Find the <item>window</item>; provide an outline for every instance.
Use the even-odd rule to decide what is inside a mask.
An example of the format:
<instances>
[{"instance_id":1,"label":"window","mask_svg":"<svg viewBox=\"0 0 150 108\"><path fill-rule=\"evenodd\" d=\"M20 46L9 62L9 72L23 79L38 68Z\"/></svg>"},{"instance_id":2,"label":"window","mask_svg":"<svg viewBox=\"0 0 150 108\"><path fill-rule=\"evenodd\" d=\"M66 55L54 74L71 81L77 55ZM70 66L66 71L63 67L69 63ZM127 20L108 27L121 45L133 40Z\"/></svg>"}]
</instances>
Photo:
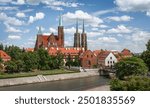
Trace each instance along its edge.
<instances>
[{"instance_id":1,"label":"window","mask_svg":"<svg viewBox=\"0 0 150 108\"><path fill-rule=\"evenodd\" d=\"M112 59L112 57L109 58Z\"/></svg>"},{"instance_id":2,"label":"window","mask_svg":"<svg viewBox=\"0 0 150 108\"><path fill-rule=\"evenodd\" d=\"M109 60L108 63L109 65Z\"/></svg>"},{"instance_id":3,"label":"window","mask_svg":"<svg viewBox=\"0 0 150 108\"><path fill-rule=\"evenodd\" d=\"M112 64L112 61L109 62Z\"/></svg>"},{"instance_id":4,"label":"window","mask_svg":"<svg viewBox=\"0 0 150 108\"><path fill-rule=\"evenodd\" d=\"M115 63L115 61L112 62Z\"/></svg>"},{"instance_id":5,"label":"window","mask_svg":"<svg viewBox=\"0 0 150 108\"><path fill-rule=\"evenodd\" d=\"M88 59L88 54L87 57Z\"/></svg>"},{"instance_id":6,"label":"window","mask_svg":"<svg viewBox=\"0 0 150 108\"><path fill-rule=\"evenodd\" d=\"M93 58L93 55L91 55L91 58Z\"/></svg>"}]
</instances>

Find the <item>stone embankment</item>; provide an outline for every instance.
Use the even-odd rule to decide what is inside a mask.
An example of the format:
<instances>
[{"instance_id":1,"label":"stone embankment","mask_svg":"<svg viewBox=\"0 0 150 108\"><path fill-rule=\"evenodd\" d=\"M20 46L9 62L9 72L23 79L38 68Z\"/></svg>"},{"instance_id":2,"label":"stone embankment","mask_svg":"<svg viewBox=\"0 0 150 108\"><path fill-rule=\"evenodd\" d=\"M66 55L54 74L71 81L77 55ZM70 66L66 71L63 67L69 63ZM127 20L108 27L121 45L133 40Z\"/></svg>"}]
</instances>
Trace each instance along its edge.
<instances>
[{"instance_id":1,"label":"stone embankment","mask_svg":"<svg viewBox=\"0 0 150 108\"><path fill-rule=\"evenodd\" d=\"M25 84L38 83L42 82L55 81L69 79L81 78L86 77L95 76L100 74L97 72L81 72L79 73L66 74L52 75L48 75L46 76L40 75L32 77L26 77L18 78L4 79L0 79L0 86L7 86L18 85Z\"/></svg>"}]
</instances>

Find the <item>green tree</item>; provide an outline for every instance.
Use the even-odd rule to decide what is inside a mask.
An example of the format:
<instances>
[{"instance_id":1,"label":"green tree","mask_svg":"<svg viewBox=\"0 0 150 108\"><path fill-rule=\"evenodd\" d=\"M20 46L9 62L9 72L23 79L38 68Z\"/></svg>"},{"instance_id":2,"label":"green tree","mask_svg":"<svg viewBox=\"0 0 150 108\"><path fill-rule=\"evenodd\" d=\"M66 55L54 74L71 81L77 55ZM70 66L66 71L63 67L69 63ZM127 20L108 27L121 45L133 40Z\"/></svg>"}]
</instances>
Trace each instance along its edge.
<instances>
[{"instance_id":1,"label":"green tree","mask_svg":"<svg viewBox=\"0 0 150 108\"><path fill-rule=\"evenodd\" d=\"M74 61L73 62L73 66L75 66L79 67L80 65L80 61L78 56L76 56Z\"/></svg>"},{"instance_id":2,"label":"green tree","mask_svg":"<svg viewBox=\"0 0 150 108\"><path fill-rule=\"evenodd\" d=\"M12 60L17 60L21 59L22 55L22 49L21 49L18 47L13 45L6 48L5 46L5 50L8 54L9 55L11 56Z\"/></svg>"},{"instance_id":3,"label":"green tree","mask_svg":"<svg viewBox=\"0 0 150 108\"><path fill-rule=\"evenodd\" d=\"M64 64L70 68L70 66L74 65L73 64L73 60L71 59L71 55L69 54L67 58L66 64Z\"/></svg>"},{"instance_id":4,"label":"green tree","mask_svg":"<svg viewBox=\"0 0 150 108\"><path fill-rule=\"evenodd\" d=\"M23 55L23 61L24 65L23 68L24 66L24 71L28 71L26 72L31 71L33 71L31 70L37 69L39 64L38 65L39 60L38 56L36 52L25 52Z\"/></svg>"},{"instance_id":5,"label":"green tree","mask_svg":"<svg viewBox=\"0 0 150 108\"><path fill-rule=\"evenodd\" d=\"M115 64L116 74L116 76L120 79L124 79L126 77L133 75L143 75L147 74L148 70L147 66L146 65L142 59L135 57L130 57L132 58L128 58L124 59L121 61Z\"/></svg>"},{"instance_id":6,"label":"green tree","mask_svg":"<svg viewBox=\"0 0 150 108\"><path fill-rule=\"evenodd\" d=\"M111 90L116 91L150 91L150 78L149 77L139 76L131 76L133 77L129 77L125 80L123 80L113 79L110 84L111 86L110 85Z\"/></svg>"},{"instance_id":7,"label":"green tree","mask_svg":"<svg viewBox=\"0 0 150 108\"><path fill-rule=\"evenodd\" d=\"M21 60L16 60L15 62L17 66L17 72L20 72L24 71L24 62Z\"/></svg>"},{"instance_id":8,"label":"green tree","mask_svg":"<svg viewBox=\"0 0 150 108\"><path fill-rule=\"evenodd\" d=\"M7 68L5 68L8 73L12 73L17 72L17 66L15 62L13 61L8 61L5 63L6 67Z\"/></svg>"},{"instance_id":9,"label":"green tree","mask_svg":"<svg viewBox=\"0 0 150 108\"><path fill-rule=\"evenodd\" d=\"M150 39L146 45L148 51L150 51Z\"/></svg>"},{"instance_id":10,"label":"green tree","mask_svg":"<svg viewBox=\"0 0 150 108\"><path fill-rule=\"evenodd\" d=\"M147 65L150 71L150 51L146 50L148 51L144 51L141 55L141 57Z\"/></svg>"},{"instance_id":11,"label":"green tree","mask_svg":"<svg viewBox=\"0 0 150 108\"><path fill-rule=\"evenodd\" d=\"M42 70L46 70L50 69L49 65L48 62L49 64L49 59L50 59L49 55L47 51L41 48L41 49L38 50L37 53L39 57L39 67L38 68Z\"/></svg>"},{"instance_id":12,"label":"green tree","mask_svg":"<svg viewBox=\"0 0 150 108\"><path fill-rule=\"evenodd\" d=\"M0 63L3 63L3 61L1 57L0 58Z\"/></svg>"}]
</instances>

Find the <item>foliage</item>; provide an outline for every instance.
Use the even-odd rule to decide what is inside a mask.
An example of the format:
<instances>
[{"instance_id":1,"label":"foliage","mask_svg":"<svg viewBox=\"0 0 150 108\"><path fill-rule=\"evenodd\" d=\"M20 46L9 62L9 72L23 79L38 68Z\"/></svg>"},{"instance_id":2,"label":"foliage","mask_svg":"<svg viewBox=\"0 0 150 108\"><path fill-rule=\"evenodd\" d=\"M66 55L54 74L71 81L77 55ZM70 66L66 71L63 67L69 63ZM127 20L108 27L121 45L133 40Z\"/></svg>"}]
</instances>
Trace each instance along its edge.
<instances>
[{"instance_id":1,"label":"foliage","mask_svg":"<svg viewBox=\"0 0 150 108\"><path fill-rule=\"evenodd\" d=\"M80 65L79 57L77 55L74 60L72 60L70 54L67 59L66 66L70 66L68 67L73 66L75 66L79 67Z\"/></svg>"},{"instance_id":2,"label":"foliage","mask_svg":"<svg viewBox=\"0 0 150 108\"><path fill-rule=\"evenodd\" d=\"M116 76L120 79L124 79L126 77L133 75L145 75L148 71L148 69L146 65L142 59L135 57L132 57L124 59L123 60L115 64L116 74Z\"/></svg>"},{"instance_id":3,"label":"foliage","mask_svg":"<svg viewBox=\"0 0 150 108\"><path fill-rule=\"evenodd\" d=\"M11 45L13 46L5 47L5 52L9 55L11 56L12 60L17 60L21 59L22 55L21 57L22 51L23 50L16 46Z\"/></svg>"},{"instance_id":4,"label":"foliage","mask_svg":"<svg viewBox=\"0 0 150 108\"><path fill-rule=\"evenodd\" d=\"M148 51L150 51L150 39L146 45Z\"/></svg>"},{"instance_id":5,"label":"foliage","mask_svg":"<svg viewBox=\"0 0 150 108\"><path fill-rule=\"evenodd\" d=\"M7 68L5 68L8 73L11 73L19 71L17 70L17 66L15 62L13 61L9 61L5 63L6 67Z\"/></svg>"},{"instance_id":6,"label":"foliage","mask_svg":"<svg viewBox=\"0 0 150 108\"><path fill-rule=\"evenodd\" d=\"M150 78L149 77L145 77L141 76L143 77L139 76L131 76L133 77L129 77L124 81L116 79L112 80L110 84L111 84L111 90L118 91L150 91Z\"/></svg>"},{"instance_id":7,"label":"foliage","mask_svg":"<svg viewBox=\"0 0 150 108\"><path fill-rule=\"evenodd\" d=\"M148 51L144 51L141 55L141 57L147 65L150 71L150 51L146 50Z\"/></svg>"},{"instance_id":8,"label":"foliage","mask_svg":"<svg viewBox=\"0 0 150 108\"><path fill-rule=\"evenodd\" d=\"M0 59L0 63L3 63L3 61L1 57Z\"/></svg>"}]
</instances>

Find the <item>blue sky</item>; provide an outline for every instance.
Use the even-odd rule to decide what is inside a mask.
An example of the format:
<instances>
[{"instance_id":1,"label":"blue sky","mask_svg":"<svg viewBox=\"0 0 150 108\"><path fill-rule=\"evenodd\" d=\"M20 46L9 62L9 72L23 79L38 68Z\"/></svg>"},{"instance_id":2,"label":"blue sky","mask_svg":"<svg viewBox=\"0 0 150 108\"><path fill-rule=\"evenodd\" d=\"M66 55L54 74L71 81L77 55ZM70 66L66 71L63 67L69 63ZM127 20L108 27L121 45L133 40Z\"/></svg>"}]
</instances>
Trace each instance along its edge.
<instances>
[{"instance_id":1,"label":"blue sky","mask_svg":"<svg viewBox=\"0 0 150 108\"><path fill-rule=\"evenodd\" d=\"M85 30L87 34L88 38L88 48L92 50L98 49L117 50L121 51L122 49L127 48L134 52L141 52L146 49L145 45L150 38L150 0L91 0L0 0L0 28L1 32L0 37L0 42L7 45L11 45L13 44L22 47L34 47L35 43L38 26L42 26L43 33L46 34L54 33L57 34L58 20L60 13L63 17L63 25L65 29L65 46L73 46L73 37L75 30L75 21L77 17L79 20L79 31L82 32L82 19L85 19Z\"/></svg>"}]
</instances>

